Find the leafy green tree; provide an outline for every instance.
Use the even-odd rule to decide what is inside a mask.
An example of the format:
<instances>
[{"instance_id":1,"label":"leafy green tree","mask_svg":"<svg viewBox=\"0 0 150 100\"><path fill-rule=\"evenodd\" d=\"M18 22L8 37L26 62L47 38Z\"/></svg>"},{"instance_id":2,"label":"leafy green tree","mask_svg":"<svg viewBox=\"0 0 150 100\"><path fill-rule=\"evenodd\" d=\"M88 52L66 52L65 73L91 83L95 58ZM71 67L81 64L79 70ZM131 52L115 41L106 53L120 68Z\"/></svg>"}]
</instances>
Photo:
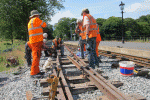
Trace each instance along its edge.
<instances>
[{"instance_id":1,"label":"leafy green tree","mask_svg":"<svg viewBox=\"0 0 150 100\"><path fill-rule=\"evenodd\" d=\"M126 18L125 20L124 18L125 32L126 33L127 30L127 34L129 30L131 32L130 35L130 36L128 35L130 34L126 35L125 33L125 37L127 36L132 37L131 36L135 37L133 36L139 36L141 31L140 25L137 23L137 21L131 18Z\"/></svg>"},{"instance_id":2,"label":"leafy green tree","mask_svg":"<svg viewBox=\"0 0 150 100\"><path fill-rule=\"evenodd\" d=\"M96 21L99 26L100 28L106 20L106 19L101 18L97 18Z\"/></svg>"},{"instance_id":3,"label":"leafy green tree","mask_svg":"<svg viewBox=\"0 0 150 100\"><path fill-rule=\"evenodd\" d=\"M115 17L109 17L103 24L100 30L100 33L104 34L104 38L108 38L110 41L112 36L113 37L119 36L120 37L121 36L120 32L121 34L121 29L122 23L121 22L121 18Z\"/></svg>"},{"instance_id":4,"label":"leafy green tree","mask_svg":"<svg viewBox=\"0 0 150 100\"><path fill-rule=\"evenodd\" d=\"M71 30L73 34L74 33L76 20L75 18L68 18L64 17L64 18L59 19L58 23L54 25L54 30L55 28L53 35L54 37L58 36L62 38L63 39L67 38L66 37L70 38L71 36L70 32L71 34ZM71 29L72 27L72 31Z\"/></svg>"}]
</instances>

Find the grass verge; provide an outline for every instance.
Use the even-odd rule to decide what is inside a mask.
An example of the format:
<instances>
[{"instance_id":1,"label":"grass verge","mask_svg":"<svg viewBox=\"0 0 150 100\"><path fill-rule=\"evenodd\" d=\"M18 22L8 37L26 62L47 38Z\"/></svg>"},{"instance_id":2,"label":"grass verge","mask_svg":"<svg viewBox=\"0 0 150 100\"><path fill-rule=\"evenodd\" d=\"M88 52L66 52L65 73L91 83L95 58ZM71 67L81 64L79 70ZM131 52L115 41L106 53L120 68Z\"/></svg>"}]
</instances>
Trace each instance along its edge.
<instances>
[{"instance_id":1,"label":"grass verge","mask_svg":"<svg viewBox=\"0 0 150 100\"><path fill-rule=\"evenodd\" d=\"M25 49L25 42L23 41L24 42L20 42L20 45L12 50L11 52L5 52L0 54L0 72L5 71L13 71L17 70L18 66L23 66L26 62L25 61L26 59L24 57L25 53L24 55ZM11 66L7 68L6 66L7 62L6 60L9 56L10 58L12 56L17 56L19 61L19 65L15 66ZM17 43L19 42L17 41L16 41ZM9 63L8 63L8 64L12 65Z\"/></svg>"}]
</instances>

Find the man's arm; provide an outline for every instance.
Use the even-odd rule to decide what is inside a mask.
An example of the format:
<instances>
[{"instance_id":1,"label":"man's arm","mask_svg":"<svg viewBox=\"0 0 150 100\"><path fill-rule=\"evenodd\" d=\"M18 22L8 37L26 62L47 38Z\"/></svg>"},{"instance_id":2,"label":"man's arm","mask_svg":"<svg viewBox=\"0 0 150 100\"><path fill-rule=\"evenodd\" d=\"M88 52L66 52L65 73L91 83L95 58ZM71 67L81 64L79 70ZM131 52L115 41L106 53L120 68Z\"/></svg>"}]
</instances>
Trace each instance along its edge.
<instances>
[{"instance_id":1,"label":"man's arm","mask_svg":"<svg viewBox=\"0 0 150 100\"><path fill-rule=\"evenodd\" d=\"M88 35L89 34L89 30L90 26L89 24L86 24L86 35Z\"/></svg>"}]
</instances>

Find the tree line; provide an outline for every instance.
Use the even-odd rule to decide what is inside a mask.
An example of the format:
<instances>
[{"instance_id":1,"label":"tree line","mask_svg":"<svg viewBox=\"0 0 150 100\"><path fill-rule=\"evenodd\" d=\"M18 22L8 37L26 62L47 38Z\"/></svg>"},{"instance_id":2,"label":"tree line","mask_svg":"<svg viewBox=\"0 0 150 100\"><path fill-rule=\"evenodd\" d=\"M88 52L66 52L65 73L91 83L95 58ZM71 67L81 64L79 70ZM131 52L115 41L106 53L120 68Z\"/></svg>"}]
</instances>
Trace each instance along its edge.
<instances>
[{"instance_id":1,"label":"tree line","mask_svg":"<svg viewBox=\"0 0 150 100\"><path fill-rule=\"evenodd\" d=\"M38 10L38 11L43 14L39 17L46 22L51 21L51 17L59 10L63 9L64 8L63 4L63 0L0 0L0 38L5 39L11 40L13 44L13 39L17 39L28 40L28 34L27 25L29 21L30 11L34 10L34 9ZM146 16L142 16L137 19L128 18L124 18L123 23L122 25L122 18L120 17L116 17L112 16L107 19L101 18L97 18L96 20L99 26L101 36L103 40L111 40L115 38L115 40L121 40L122 36L122 28L123 26L123 30L125 39L128 39L135 36L138 37L144 36L145 37L150 37L150 15L144 15ZM49 27L45 28L44 27L44 32L47 32L49 37L47 38L51 39L55 37L55 36L59 36L64 39L69 40L70 40L73 35L75 29L76 23L77 18L69 18L65 17L60 19L59 18L58 24L57 22L54 26L49 24L47 26Z\"/></svg>"},{"instance_id":2,"label":"tree line","mask_svg":"<svg viewBox=\"0 0 150 100\"><path fill-rule=\"evenodd\" d=\"M38 11L43 14L39 18L46 22L51 20L51 17L59 10L63 8L64 8L62 0L0 0L0 35L2 39L4 39L11 40L13 45L13 39L17 39L28 40L28 34L27 25L29 21L30 11L34 10L38 10ZM44 32L47 32L49 34L49 38L52 37L53 27L52 25L48 24L48 27L44 29Z\"/></svg>"},{"instance_id":3,"label":"tree line","mask_svg":"<svg viewBox=\"0 0 150 100\"><path fill-rule=\"evenodd\" d=\"M97 18L96 20L99 26L99 31L103 40L110 40L114 39L117 40L121 40L122 38L122 29L124 33L123 35L125 38L125 40L131 39L131 38L136 36L137 37L150 37L150 15L146 15L145 17L144 15L138 18L139 19L125 18L123 20L123 25L122 22L122 18L120 17L113 17L115 16L110 17L107 19L101 18ZM72 22L76 22L77 19L75 18L68 18L64 17L59 20L57 24L54 25L55 30L54 30L53 34L54 38L55 36L59 36L67 40L70 40L71 34L72 33L74 33L75 27L75 23Z\"/></svg>"}]
</instances>

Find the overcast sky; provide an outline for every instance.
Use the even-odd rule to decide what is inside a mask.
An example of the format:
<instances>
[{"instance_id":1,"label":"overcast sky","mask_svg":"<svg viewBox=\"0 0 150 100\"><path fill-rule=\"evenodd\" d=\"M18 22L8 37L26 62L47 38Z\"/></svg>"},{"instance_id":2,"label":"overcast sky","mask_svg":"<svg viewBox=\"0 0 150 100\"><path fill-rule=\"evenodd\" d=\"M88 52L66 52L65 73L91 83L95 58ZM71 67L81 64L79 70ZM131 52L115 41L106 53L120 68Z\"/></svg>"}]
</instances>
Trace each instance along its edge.
<instances>
[{"instance_id":1,"label":"overcast sky","mask_svg":"<svg viewBox=\"0 0 150 100\"><path fill-rule=\"evenodd\" d=\"M58 22L59 19L63 17L68 17L73 18L82 19L81 13L82 9L87 8L89 9L91 15L95 18L104 18L106 19L112 16L118 17L122 17L121 12L119 5L121 2L125 3L124 10L124 18L126 18L130 17L134 19L136 19L143 15L146 15L150 13L150 0L65 0L65 2L63 4L65 8L59 11L52 17L52 21L49 23L53 25Z\"/></svg>"}]
</instances>

